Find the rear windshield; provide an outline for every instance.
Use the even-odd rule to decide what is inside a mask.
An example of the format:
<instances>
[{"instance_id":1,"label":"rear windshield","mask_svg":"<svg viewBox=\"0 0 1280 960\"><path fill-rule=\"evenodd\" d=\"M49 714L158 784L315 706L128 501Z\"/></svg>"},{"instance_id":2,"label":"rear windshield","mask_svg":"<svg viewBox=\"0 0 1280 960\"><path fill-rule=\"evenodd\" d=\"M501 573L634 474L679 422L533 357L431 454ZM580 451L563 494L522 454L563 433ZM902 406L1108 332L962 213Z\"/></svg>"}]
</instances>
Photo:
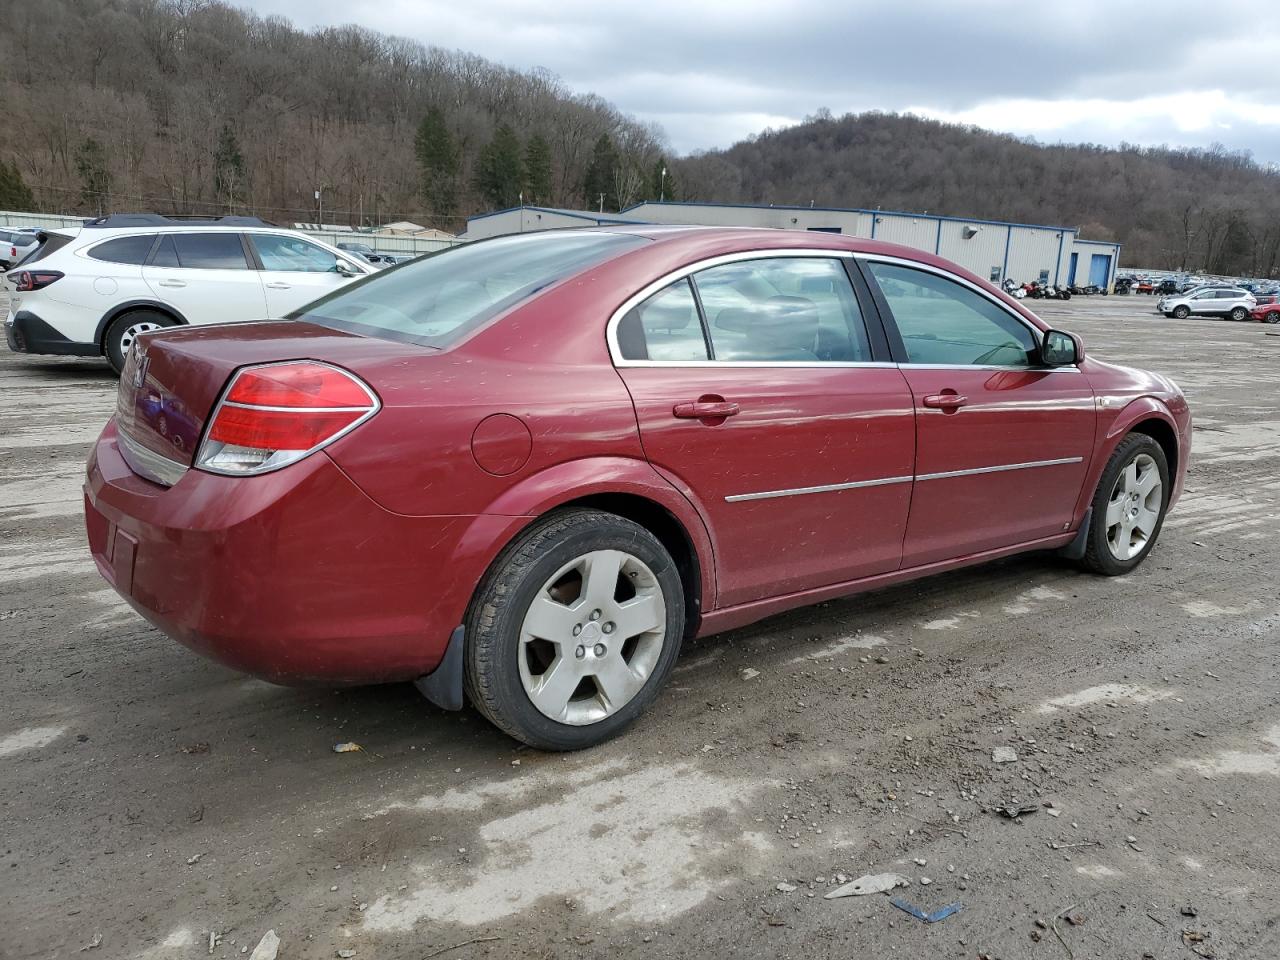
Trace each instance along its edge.
<instances>
[{"instance_id":1,"label":"rear windshield","mask_svg":"<svg viewBox=\"0 0 1280 960\"><path fill-rule=\"evenodd\" d=\"M457 246L401 264L356 282L313 303L291 317L351 332L435 347L445 347L512 306L559 281L649 242L644 238L627 234L550 231L539 233L508 236Z\"/></svg>"},{"instance_id":2,"label":"rear windshield","mask_svg":"<svg viewBox=\"0 0 1280 960\"><path fill-rule=\"evenodd\" d=\"M30 254L22 260L22 265L28 265L44 258L70 243L73 238L59 233L42 233L36 236L40 245Z\"/></svg>"}]
</instances>

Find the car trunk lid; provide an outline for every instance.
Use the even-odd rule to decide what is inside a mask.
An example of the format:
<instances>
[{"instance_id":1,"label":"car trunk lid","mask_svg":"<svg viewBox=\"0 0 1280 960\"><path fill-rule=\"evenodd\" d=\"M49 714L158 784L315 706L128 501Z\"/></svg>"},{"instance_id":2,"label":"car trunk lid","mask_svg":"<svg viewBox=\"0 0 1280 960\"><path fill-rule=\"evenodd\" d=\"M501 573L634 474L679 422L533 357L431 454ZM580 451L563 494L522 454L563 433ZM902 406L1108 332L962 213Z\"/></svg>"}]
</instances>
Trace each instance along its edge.
<instances>
[{"instance_id":1,"label":"car trunk lid","mask_svg":"<svg viewBox=\"0 0 1280 960\"><path fill-rule=\"evenodd\" d=\"M210 414L233 372L244 366L295 360L322 360L359 374L400 357L413 348L298 321L277 321L168 330L140 336L126 359L119 386L116 415L121 454L136 474L154 482L172 486L192 464Z\"/></svg>"}]
</instances>

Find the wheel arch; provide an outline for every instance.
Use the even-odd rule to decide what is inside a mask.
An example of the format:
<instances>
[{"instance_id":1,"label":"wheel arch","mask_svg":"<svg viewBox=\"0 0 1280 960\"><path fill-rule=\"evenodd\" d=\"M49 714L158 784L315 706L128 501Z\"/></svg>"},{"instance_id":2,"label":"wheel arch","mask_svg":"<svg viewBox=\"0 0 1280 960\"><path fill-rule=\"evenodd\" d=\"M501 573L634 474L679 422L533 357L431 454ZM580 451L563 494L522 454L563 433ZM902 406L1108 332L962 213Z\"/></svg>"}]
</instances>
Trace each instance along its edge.
<instances>
[{"instance_id":1,"label":"wheel arch","mask_svg":"<svg viewBox=\"0 0 1280 960\"><path fill-rule=\"evenodd\" d=\"M1149 416L1131 425L1124 434L1139 433L1148 435L1158 443L1165 454L1171 479L1177 475L1180 451L1177 432L1172 423L1156 416Z\"/></svg>"},{"instance_id":2,"label":"wheel arch","mask_svg":"<svg viewBox=\"0 0 1280 960\"><path fill-rule=\"evenodd\" d=\"M687 497L644 460L626 457L598 457L559 464L536 473L507 490L484 510L483 514L526 517L528 521L510 533L508 540L494 549L485 570L491 569L505 551L533 522L555 511L573 507L603 510L636 522L656 536L676 561L686 595L686 629L696 631L704 613L714 605L716 593L713 542L700 512Z\"/></svg>"},{"instance_id":3,"label":"wheel arch","mask_svg":"<svg viewBox=\"0 0 1280 960\"><path fill-rule=\"evenodd\" d=\"M101 351L105 349L105 335L112 322L122 315L137 310L150 310L167 315L179 325L189 325L189 322L182 313L171 306L156 300L144 299L128 300L114 306L102 315L96 329L94 341Z\"/></svg>"},{"instance_id":4,"label":"wheel arch","mask_svg":"<svg viewBox=\"0 0 1280 960\"><path fill-rule=\"evenodd\" d=\"M634 493L597 493L567 501L557 506L556 510L573 508L594 509L618 515L643 527L657 538L675 561L685 594L685 637L692 637L696 632L701 619L703 595L702 564L689 532L672 512L656 501Z\"/></svg>"}]
</instances>

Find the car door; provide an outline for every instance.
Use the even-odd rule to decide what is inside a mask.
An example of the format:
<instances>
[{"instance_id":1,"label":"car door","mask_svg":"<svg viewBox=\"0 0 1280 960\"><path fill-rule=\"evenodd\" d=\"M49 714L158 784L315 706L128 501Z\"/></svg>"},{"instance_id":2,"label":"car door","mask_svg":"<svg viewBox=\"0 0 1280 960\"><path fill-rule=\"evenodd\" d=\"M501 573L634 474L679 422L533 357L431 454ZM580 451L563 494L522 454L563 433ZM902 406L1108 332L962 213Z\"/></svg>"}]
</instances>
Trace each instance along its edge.
<instances>
[{"instance_id":1,"label":"car door","mask_svg":"<svg viewBox=\"0 0 1280 960\"><path fill-rule=\"evenodd\" d=\"M258 260L266 301L267 316L274 319L285 316L308 303L350 282L356 277L338 271L339 257L328 250L297 235L260 233L247 233ZM364 268L355 265L353 260L342 259L356 276L364 276Z\"/></svg>"},{"instance_id":2,"label":"car door","mask_svg":"<svg viewBox=\"0 0 1280 960\"><path fill-rule=\"evenodd\" d=\"M632 300L611 334L615 361L634 401L646 457L701 508L714 544L719 608L895 570L899 564L910 495L915 441L911 396L903 376L889 360L886 342L864 286L860 300L841 257L807 251L803 256L753 254L682 271Z\"/></svg>"},{"instance_id":3,"label":"car door","mask_svg":"<svg viewBox=\"0 0 1280 960\"><path fill-rule=\"evenodd\" d=\"M252 269L240 233L227 231L162 233L143 271L143 279L157 298L171 305L191 324L202 324L258 320L266 318L266 300L258 271Z\"/></svg>"},{"instance_id":4,"label":"car door","mask_svg":"<svg viewBox=\"0 0 1280 960\"><path fill-rule=\"evenodd\" d=\"M1032 325L980 286L936 268L910 261L869 257L862 260L882 310L888 314L890 340L914 399L917 428L916 477L904 546L903 567L917 566L1059 535L1070 529L1093 447L1096 415L1091 385L1076 367L1046 368L1039 366L1039 335Z\"/></svg>"}]
</instances>

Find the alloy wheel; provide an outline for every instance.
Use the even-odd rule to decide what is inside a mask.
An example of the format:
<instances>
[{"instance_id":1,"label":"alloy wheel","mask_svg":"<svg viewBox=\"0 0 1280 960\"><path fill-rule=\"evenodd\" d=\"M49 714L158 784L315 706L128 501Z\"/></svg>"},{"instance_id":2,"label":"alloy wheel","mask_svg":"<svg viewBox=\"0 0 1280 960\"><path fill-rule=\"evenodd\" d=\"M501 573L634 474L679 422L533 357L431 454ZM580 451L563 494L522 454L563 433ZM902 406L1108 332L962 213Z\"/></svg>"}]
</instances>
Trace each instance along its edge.
<instances>
[{"instance_id":1,"label":"alloy wheel","mask_svg":"<svg viewBox=\"0 0 1280 960\"><path fill-rule=\"evenodd\" d=\"M579 726L595 723L616 713L640 692L657 666L666 638L667 607L659 581L647 564L623 550L597 550L578 557L556 571L537 592L522 622L519 652L519 673L526 695L540 713L560 723Z\"/></svg>"},{"instance_id":2,"label":"alloy wheel","mask_svg":"<svg viewBox=\"0 0 1280 960\"><path fill-rule=\"evenodd\" d=\"M1163 490L1159 467L1150 455L1142 453L1125 466L1118 477L1111 493L1106 512L1106 532L1108 547L1113 557L1120 561L1128 561L1142 552L1155 532L1163 505Z\"/></svg>"}]
</instances>

